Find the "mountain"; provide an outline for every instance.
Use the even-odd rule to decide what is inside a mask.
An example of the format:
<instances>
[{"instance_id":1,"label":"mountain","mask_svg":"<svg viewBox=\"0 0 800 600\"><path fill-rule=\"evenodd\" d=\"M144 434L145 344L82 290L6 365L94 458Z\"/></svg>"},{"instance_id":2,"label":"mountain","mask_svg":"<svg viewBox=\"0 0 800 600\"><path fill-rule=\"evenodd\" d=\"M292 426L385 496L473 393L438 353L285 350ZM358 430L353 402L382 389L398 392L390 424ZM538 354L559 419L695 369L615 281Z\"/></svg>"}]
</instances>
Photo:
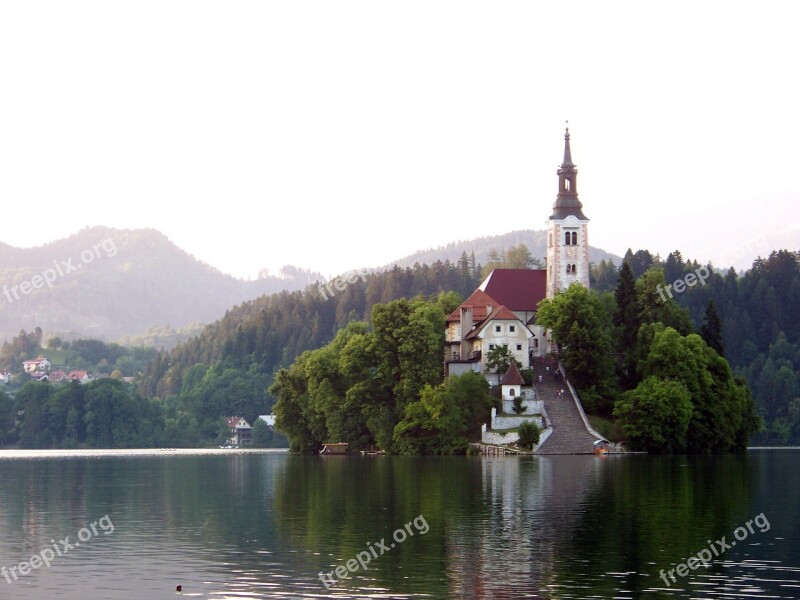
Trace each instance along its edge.
<instances>
[{"instance_id":1,"label":"mountain","mask_svg":"<svg viewBox=\"0 0 800 600\"><path fill-rule=\"evenodd\" d=\"M153 327L186 328L190 331L199 331L198 324L212 322L222 317L230 307L263 295L281 291L302 289L312 282L322 279L321 275L288 266L281 271L281 277L263 277L253 281L237 279L201 262L172 243L163 234L151 229L128 230L94 227L39 247L22 249L0 243L0 339L10 339L22 329L32 330L39 325L48 335L58 335L66 339L79 336L110 340L142 334Z\"/></svg>"},{"instance_id":2,"label":"mountain","mask_svg":"<svg viewBox=\"0 0 800 600\"><path fill-rule=\"evenodd\" d=\"M470 240L453 242L434 249L423 250L390 263L386 268L396 264L401 267L412 267L415 263L424 264L432 264L439 260L443 261L448 260L452 263L456 263L464 251L468 256L474 251L477 264L486 264L489 260L489 253L494 250L500 253L523 242L529 249L534 257L540 259L543 264L546 254L547 234L546 230L519 230L500 235L483 237ZM612 254L601 249L590 246L590 262L597 264L604 260L613 260L614 264L621 265L622 257Z\"/></svg>"}]
</instances>

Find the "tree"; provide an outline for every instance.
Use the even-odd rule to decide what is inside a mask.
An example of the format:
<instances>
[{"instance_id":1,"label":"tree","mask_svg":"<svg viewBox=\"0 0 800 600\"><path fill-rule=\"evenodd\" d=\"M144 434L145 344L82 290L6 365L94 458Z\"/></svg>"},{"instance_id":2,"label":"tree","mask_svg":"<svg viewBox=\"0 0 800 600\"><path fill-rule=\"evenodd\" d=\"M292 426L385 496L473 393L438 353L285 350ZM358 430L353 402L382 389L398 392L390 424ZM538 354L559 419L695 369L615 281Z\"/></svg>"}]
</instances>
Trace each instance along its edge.
<instances>
[{"instance_id":1,"label":"tree","mask_svg":"<svg viewBox=\"0 0 800 600\"><path fill-rule=\"evenodd\" d=\"M617 329L617 348L620 358L619 363L622 386L628 389L634 385L635 375L635 366L630 359L633 355L640 323L640 308L638 304L636 289L636 283L630 265L625 261L620 268L618 281L615 291L615 300L616 308L613 319L614 324Z\"/></svg>"},{"instance_id":2,"label":"tree","mask_svg":"<svg viewBox=\"0 0 800 600\"><path fill-rule=\"evenodd\" d=\"M704 341L721 356L724 356L722 336L722 323L713 300L710 300L707 306L705 315L703 320L703 324L700 330L700 334Z\"/></svg>"},{"instance_id":3,"label":"tree","mask_svg":"<svg viewBox=\"0 0 800 600\"><path fill-rule=\"evenodd\" d=\"M498 345L488 351L486 365L488 370L497 374L499 383L501 375L505 373L509 368L512 361L515 361L513 354L507 347ZM516 361L519 368L523 365Z\"/></svg>"},{"instance_id":4,"label":"tree","mask_svg":"<svg viewBox=\"0 0 800 600\"><path fill-rule=\"evenodd\" d=\"M272 432L270 428L263 419L257 418L253 426L251 441L251 446L255 448L269 448L272 440Z\"/></svg>"},{"instance_id":5,"label":"tree","mask_svg":"<svg viewBox=\"0 0 800 600\"><path fill-rule=\"evenodd\" d=\"M527 410L527 406L523 405L523 398L520 396L515 396L513 403L513 409L515 414L519 415Z\"/></svg>"},{"instance_id":6,"label":"tree","mask_svg":"<svg viewBox=\"0 0 800 600\"><path fill-rule=\"evenodd\" d=\"M706 345L698 334L682 336L673 328L657 324L648 353L641 366L642 376L676 381L682 383L689 393L692 406L692 413L686 437L686 450L691 453L712 453L743 449L751 435L759 429L760 425L746 387L736 380L726 360Z\"/></svg>"},{"instance_id":7,"label":"tree","mask_svg":"<svg viewBox=\"0 0 800 600\"><path fill-rule=\"evenodd\" d=\"M534 259L532 254L528 248L524 243L520 243L520 244L511 248L507 251L503 268L516 269L526 269L531 268L534 264Z\"/></svg>"},{"instance_id":8,"label":"tree","mask_svg":"<svg viewBox=\"0 0 800 600\"><path fill-rule=\"evenodd\" d=\"M541 301L536 314L536 323L551 331L553 338L558 344L560 355L573 382L579 390L583 403L590 412L596 411L611 414L616 387L611 338L611 315L606 312L604 304L600 297L578 283L573 283L568 289L552 298Z\"/></svg>"},{"instance_id":9,"label":"tree","mask_svg":"<svg viewBox=\"0 0 800 600\"><path fill-rule=\"evenodd\" d=\"M536 423L529 421L525 421L520 425L518 434L519 438L518 444L521 448L528 449L532 449L534 445L538 443L540 438L540 431Z\"/></svg>"},{"instance_id":10,"label":"tree","mask_svg":"<svg viewBox=\"0 0 800 600\"><path fill-rule=\"evenodd\" d=\"M492 400L488 392L488 385L484 377L477 373L471 371L462 375L449 377L442 383L434 387L427 385L421 392L420 399L406 406L404 417L396 426L394 432L394 440L396 448L401 454L446 454L466 452L469 441L468 436L472 430L477 432L477 426L481 417L485 417Z\"/></svg>"},{"instance_id":11,"label":"tree","mask_svg":"<svg viewBox=\"0 0 800 600\"><path fill-rule=\"evenodd\" d=\"M665 380L652 376L643 380L635 389L625 392L614 408L614 416L618 419L627 439L630 450L643 450L652 453L680 453L686 450L686 437L693 408L689 392L681 382Z\"/></svg>"}]
</instances>

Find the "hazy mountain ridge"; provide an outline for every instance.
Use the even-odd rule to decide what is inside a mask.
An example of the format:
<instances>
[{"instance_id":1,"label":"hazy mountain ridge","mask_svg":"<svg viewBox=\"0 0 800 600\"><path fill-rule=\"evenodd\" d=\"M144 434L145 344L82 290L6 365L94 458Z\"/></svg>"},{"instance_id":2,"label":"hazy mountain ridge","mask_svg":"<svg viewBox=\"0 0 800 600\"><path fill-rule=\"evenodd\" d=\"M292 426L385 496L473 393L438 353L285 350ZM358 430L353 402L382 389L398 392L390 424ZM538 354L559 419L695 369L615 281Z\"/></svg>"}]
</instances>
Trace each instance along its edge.
<instances>
[{"instance_id":1,"label":"hazy mountain ridge","mask_svg":"<svg viewBox=\"0 0 800 600\"><path fill-rule=\"evenodd\" d=\"M529 249L534 257L540 259L544 263L547 247L547 232L543 230L517 230L501 235L487 236L474 239L454 242L435 248L422 250L393 262L380 269L389 268L395 264L401 267L412 267L415 263L424 264L432 264L438 260L455 263L465 251L469 257L474 251L476 263L484 265L489 261L489 254L493 249L500 253L523 242ZM622 257L590 245L590 262L595 264L603 260L613 260L614 264L619 265L622 261Z\"/></svg>"},{"instance_id":2,"label":"hazy mountain ridge","mask_svg":"<svg viewBox=\"0 0 800 600\"><path fill-rule=\"evenodd\" d=\"M76 234L38 247L23 249L0 243L0 338L9 339L23 328L30 330L40 325L47 335L57 334L67 338L74 335L109 340L138 335L155 326L185 327L192 324L214 322L232 306L273 292L301 289L322 276L318 274L291 268L292 278L266 277L250 281L234 278L198 260L172 243L166 236L152 229L126 230L94 227L82 230Z\"/></svg>"}]
</instances>

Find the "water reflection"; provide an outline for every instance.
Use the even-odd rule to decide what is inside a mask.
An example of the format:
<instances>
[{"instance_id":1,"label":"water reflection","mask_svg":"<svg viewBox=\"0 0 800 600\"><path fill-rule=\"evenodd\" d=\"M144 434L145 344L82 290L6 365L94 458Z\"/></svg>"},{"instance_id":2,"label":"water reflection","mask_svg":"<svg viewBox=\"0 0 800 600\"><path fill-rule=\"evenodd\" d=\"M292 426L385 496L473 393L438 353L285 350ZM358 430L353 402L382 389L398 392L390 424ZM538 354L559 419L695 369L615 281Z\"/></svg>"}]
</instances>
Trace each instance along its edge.
<instances>
[{"instance_id":1,"label":"water reflection","mask_svg":"<svg viewBox=\"0 0 800 600\"><path fill-rule=\"evenodd\" d=\"M0 576L0 597L53 598L174 598L179 584L183 595L198 598L672 598L791 598L800 596L798 493L795 452L759 451L736 457L428 457L309 457L270 453L92 453L65 458L44 454L0 459L0 566L16 566L49 545L107 514L114 521L114 534L95 536L77 549L9 585ZM754 533L716 559L709 569L698 569L667 587L658 575L686 559L763 511L771 530ZM394 531L422 514L429 528L398 543L328 591L318 577L384 540L388 548Z\"/></svg>"}]
</instances>

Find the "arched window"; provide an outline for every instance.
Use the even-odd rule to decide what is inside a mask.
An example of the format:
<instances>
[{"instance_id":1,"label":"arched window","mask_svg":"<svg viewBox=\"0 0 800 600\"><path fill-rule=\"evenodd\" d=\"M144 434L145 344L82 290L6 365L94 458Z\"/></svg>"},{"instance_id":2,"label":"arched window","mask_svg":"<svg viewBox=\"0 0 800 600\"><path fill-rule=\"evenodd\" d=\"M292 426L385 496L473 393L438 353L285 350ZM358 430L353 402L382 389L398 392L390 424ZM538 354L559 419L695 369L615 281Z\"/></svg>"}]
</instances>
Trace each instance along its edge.
<instances>
[{"instance_id":1,"label":"arched window","mask_svg":"<svg viewBox=\"0 0 800 600\"><path fill-rule=\"evenodd\" d=\"M574 264L572 264L572 273L575 274L576 272L576 265Z\"/></svg>"},{"instance_id":2,"label":"arched window","mask_svg":"<svg viewBox=\"0 0 800 600\"><path fill-rule=\"evenodd\" d=\"M577 245L577 232L572 232L572 245Z\"/></svg>"},{"instance_id":3,"label":"arched window","mask_svg":"<svg viewBox=\"0 0 800 600\"><path fill-rule=\"evenodd\" d=\"M566 266L566 273L569 274L573 271L571 271L571 266L572 265L568 264Z\"/></svg>"},{"instance_id":4,"label":"arched window","mask_svg":"<svg viewBox=\"0 0 800 600\"><path fill-rule=\"evenodd\" d=\"M565 245L570 245L570 239L571 241L570 233L571 232L565 232Z\"/></svg>"},{"instance_id":5,"label":"arched window","mask_svg":"<svg viewBox=\"0 0 800 600\"><path fill-rule=\"evenodd\" d=\"M571 186L571 182L569 179L565 179L564 182L564 190L566 191L570 191Z\"/></svg>"}]
</instances>

